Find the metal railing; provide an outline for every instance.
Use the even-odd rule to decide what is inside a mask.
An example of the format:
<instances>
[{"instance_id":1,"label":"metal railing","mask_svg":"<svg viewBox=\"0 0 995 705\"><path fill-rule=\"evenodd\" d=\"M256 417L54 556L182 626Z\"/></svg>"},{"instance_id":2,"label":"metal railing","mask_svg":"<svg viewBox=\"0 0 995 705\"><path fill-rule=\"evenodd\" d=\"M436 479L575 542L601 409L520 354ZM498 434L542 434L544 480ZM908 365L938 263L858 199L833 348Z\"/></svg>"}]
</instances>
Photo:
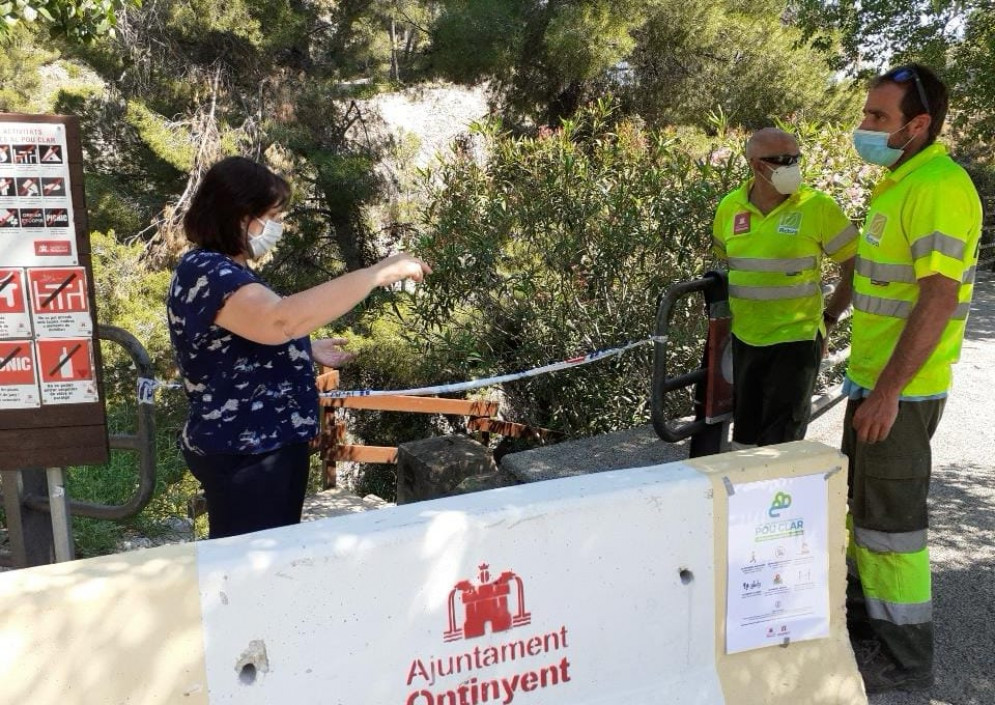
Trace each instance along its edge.
<instances>
[{"instance_id":1,"label":"metal railing","mask_svg":"<svg viewBox=\"0 0 995 705\"><path fill-rule=\"evenodd\" d=\"M703 417L692 420L667 419L665 414L667 395L679 390L704 383L707 375L707 368L703 366L675 377L667 377L667 342L670 331L670 317L675 304L684 297L700 292L704 295L707 304L727 297L724 277L716 272L709 272L705 277L673 285L661 296L656 318L655 335L664 340L654 344L654 360L651 393L651 420L657 435L664 441L675 443L704 432L713 427Z\"/></svg>"},{"instance_id":2,"label":"metal railing","mask_svg":"<svg viewBox=\"0 0 995 705\"><path fill-rule=\"evenodd\" d=\"M654 345L654 363L651 396L651 418L656 433L662 440L674 443L706 433L724 434L725 430L722 424L710 423L699 413L694 420L666 418L666 395L694 385L698 391L706 381L709 372L705 365L674 377L667 377L667 345L670 329L670 316L675 304L685 297L699 292L704 295L706 304L711 306L727 300L727 288L724 276L717 272L709 272L705 277L673 285L662 295L658 308L655 334L665 340ZM834 387L813 398L810 413L810 421L820 417L846 398L837 384ZM821 362L820 373L845 362L849 358L850 348L846 348L829 356ZM851 315L848 310L841 317L841 321ZM696 406L701 403L700 394L696 394ZM831 288L825 295L831 294Z\"/></svg>"},{"instance_id":3,"label":"metal railing","mask_svg":"<svg viewBox=\"0 0 995 705\"><path fill-rule=\"evenodd\" d=\"M75 500L67 501L71 515L106 520L118 520L130 518L140 512L151 501L156 483L155 425L154 404L149 400L139 398L137 406L137 428L135 434L109 434L108 439L110 449L136 452L138 456L138 485L129 499L120 505L111 505ZM118 344L124 348L134 363L138 380L153 380L155 376L154 368L146 350L134 336L123 329L114 326L98 325L97 338ZM26 509L55 515L50 497L40 493L30 493L23 497L22 504ZM13 558L11 551L0 552L0 565L12 566Z\"/></svg>"}]
</instances>

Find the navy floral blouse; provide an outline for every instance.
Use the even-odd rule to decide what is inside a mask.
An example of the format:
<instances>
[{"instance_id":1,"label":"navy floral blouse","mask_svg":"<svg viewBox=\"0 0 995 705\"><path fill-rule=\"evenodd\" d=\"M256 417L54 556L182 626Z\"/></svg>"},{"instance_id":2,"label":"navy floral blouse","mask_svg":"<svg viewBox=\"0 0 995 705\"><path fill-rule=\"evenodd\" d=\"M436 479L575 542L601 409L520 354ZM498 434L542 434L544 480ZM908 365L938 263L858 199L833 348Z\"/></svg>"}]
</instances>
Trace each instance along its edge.
<instances>
[{"instance_id":1,"label":"navy floral blouse","mask_svg":"<svg viewBox=\"0 0 995 705\"><path fill-rule=\"evenodd\" d=\"M280 345L266 345L247 340L214 324L215 318L229 296L246 284L263 282L250 270L221 253L197 249L184 254L174 273L166 302L171 341L190 405L189 415L180 442L187 449L203 454L256 454L270 451L289 444L310 441L318 432L317 398L309 337L303 337Z\"/></svg>"}]
</instances>

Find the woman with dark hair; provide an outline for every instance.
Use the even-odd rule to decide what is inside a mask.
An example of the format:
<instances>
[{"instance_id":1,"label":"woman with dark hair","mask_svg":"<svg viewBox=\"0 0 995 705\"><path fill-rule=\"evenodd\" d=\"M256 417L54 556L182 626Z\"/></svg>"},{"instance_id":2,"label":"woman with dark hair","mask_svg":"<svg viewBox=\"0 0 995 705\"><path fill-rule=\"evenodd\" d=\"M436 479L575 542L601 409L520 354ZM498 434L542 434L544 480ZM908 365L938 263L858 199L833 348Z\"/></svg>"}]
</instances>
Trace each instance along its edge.
<instances>
[{"instance_id":1,"label":"woman with dark hair","mask_svg":"<svg viewBox=\"0 0 995 705\"><path fill-rule=\"evenodd\" d=\"M318 407L312 360L335 367L351 357L339 350L340 339L310 341L309 334L348 312L376 288L407 279L419 281L432 270L421 260L403 253L291 296L277 296L247 265L247 259L263 257L282 235L282 215L292 193L286 181L262 165L246 158L232 157L218 162L207 172L184 218L185 232L195 247L182 257L174 273L166 302L171 340L191 408L180 439L180 448L194 476L201 482L207 503L211 539L299 523L307 484L310 442L318 432Z\"/></svg>"}]
</instances>

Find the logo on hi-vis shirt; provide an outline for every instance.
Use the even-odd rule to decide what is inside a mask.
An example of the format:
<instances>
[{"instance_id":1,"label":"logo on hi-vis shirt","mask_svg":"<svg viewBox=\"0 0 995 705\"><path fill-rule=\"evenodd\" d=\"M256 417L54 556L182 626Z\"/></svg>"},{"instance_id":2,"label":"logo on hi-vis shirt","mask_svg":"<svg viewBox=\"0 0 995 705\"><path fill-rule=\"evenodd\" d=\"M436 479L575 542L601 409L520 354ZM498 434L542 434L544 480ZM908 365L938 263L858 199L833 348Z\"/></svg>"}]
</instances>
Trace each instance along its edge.
<instances>
[{"instance_id":1,"label":"logo on hi-vis shirt","mask_svg":"<svg viewBox=\"0 0 995 705\"><path fill-rule=\"evenodd\" d=\"M751 214L747 211L740 212L735 215L733 223L733 234L741 234L749 232L751 228Z\"/></svg>"},{"instance_id":2,"label":"logo on hi-vis shirt","mask_svg":"<svg viewBox=\"0 0 995 705\"><path fill-rule=\"evenodd\" d=\"M790 234L797 235L800 229L802 221L802 212L791 212L783 215L780 220L777 231L782 234Z\"/></svg>"},{"instance_id":3,"label":"logo on hi-vis shirt","mask_svg":"<svg viewBox=\"0 0 995 705\"><path fill-rule=\"evenodd\" d=\"M866 226L864 236L866 241L872 245L877 246L879 245L883 236L888 220L887 216L881 213L876 213Z\"/></svg>"}]
</instances>

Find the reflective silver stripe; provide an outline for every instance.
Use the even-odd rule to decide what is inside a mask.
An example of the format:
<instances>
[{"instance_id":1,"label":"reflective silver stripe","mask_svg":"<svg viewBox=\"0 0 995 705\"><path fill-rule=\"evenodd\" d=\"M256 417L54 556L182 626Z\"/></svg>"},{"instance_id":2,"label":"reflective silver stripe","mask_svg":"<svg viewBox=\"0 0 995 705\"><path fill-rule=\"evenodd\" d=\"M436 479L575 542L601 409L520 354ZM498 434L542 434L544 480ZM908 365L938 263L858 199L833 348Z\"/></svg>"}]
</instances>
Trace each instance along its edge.
<instances>
[{"instance_id":1,"label":"reflective silver stripe","mask_svg":"<svg viewBox=\"0 0 995 705\"><path fill-rule=\"evenodd\" d=\"M775 259L735 257L728 260L730 268L742 271L759 272L772 272L797 273L806 270L814 270L817 264L816 257L803 257L787 259Z\"/></svg>"},{"instance_id":2,"label":"reflective silver stripe","mask_svg":"<svg viewBox=\"0 0 995 705\"><path fill-rule=\"evenodd\" d=\"M962 283L968 283L973 284L975 279L976 275L977 266L976 265L969 268L965 273L962 279Z\"/></svg>"},{"instance_id":3,"label":"reflective silver stripe","mask_svg":"<svg viewBox=\"0 0 995 705\"><path fill-rule=\"evenodd\" d=\"M712 240L713 247L724 252L726 251L726 247L724 243L717 238L713 237Z\"/></svg>"},{"instance_id":4,"label":"reflective silver stripe","mask_svg":"<svg viewBox=\"0 0 995 705\"><path fill-rule=\"evenodd\" d=\"M832 239L825 247L825 252L831 256L858 238L859 232L856 227L851 224Z\"/></svg>"},{"instance_id":5,"label":"reflective silver stripe","mask_svg":"<svg viewBox=\"0 0 995 705\"><path fill-rule=\"evenodd\" d=\"M872 314L895 317L904 319L908 318L913 306L911 302L898 300L875 297L860 293L855 292L853 296L853 305L855 309Z\"/></svg>"},{"instance_id":6,"label":"reflective silver stripe","mask_svg":"<svg viewBox=\"0 0 995 705\"><path fill-rule=\"evenodd\" d=\"M939 232L935 231L929 235L922 237L912 244L911 251L914 259L918 259L935 251L956 259L963 260L966 248L966 242Z\"/></svg>"},{"instance_id":7,"label":"reflective silver stripe","mask_svg":"<svg viewBox=\"0 0 995 705\"><path fill-rule=\"evenodd\" d=\"M867 313L904 319L908 318L913 308L912 302L877 297L855 292L853 296L853 306L857 310ZM970 310L970 302L963 302L957 306L950 320L966 320Z\"/></svg>"},{"instance_id":8,"label":"reflective silver stripe","mask_svg":"<svg viewBox=\"0 0 995 705\"><path fill-rule=\"evenodd\" d=\"M755 286L729 285L729 294L731 298L755 300L775 300L806 297L816 295L820 292L818 285L811 283L799 285L781 287L773 286Z\"/></svg>"},{"instance_id":9,"label":"reflective silver stripe","mask_svg":"<svg viewBox=\"0 0 995 705\"><path fill-rule=\"evenodd\" d=\"M892 264L886 264L875 262L858 257L856 261L855 272L876 282L894 282L917 283L914 267L910 265Z\"/></svg>"},{"instance_id":10,"label":"reflective silver stripe","mask_svg":"<svg viewBox=\"0 0 995 705\"><path fill-rule=\"evenodd\" d=\"M872 618L887 621L897 625L924 624L932 621L932 601L904 604L888 602L865 596L867 613Z\"/></svg>"},{"instance_id":11,"label":"reflective silver stripe","mask_svg":"<svg viewBox=\"0 0 995 705\"><path fill-rule=\"evenodd\" d=\"M913 553L925 549L927 544L927 530L897 533L891 533L855 527L854 533L856 544L861 547L877 553Z\"/></svg>"}]
</instances>

